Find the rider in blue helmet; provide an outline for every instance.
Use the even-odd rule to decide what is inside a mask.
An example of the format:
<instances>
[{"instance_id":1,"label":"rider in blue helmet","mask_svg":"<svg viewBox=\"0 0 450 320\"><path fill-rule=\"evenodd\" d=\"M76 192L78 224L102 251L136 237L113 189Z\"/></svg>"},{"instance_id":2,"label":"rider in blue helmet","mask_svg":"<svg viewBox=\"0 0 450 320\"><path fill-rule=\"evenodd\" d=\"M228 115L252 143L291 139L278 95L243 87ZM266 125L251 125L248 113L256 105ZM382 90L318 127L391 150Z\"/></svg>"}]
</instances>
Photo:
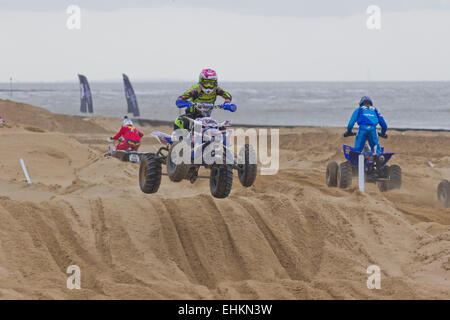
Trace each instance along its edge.
<instances>
[{"instance_id":1,"label":"rider in blue helmet","mask_svg":"<svg viewBox=\"0 0 450 320\"><path fill-rule=\"evenodd\" d=\"M355 124L358 123L359 129L356 137L354 150L357 152L362 152L364 148L366 141L368 141L372 151L379 155L381 153L377 130L378 123L381 127L380 137L387 138L386 132L387 130L387 125L383 117L373 105L373 102L369 96L365 96L360 99L359 107L354 111L347 127L347 132L344 133L344 137L352 135L352 130Z\"/></svg>"}]
</instances>

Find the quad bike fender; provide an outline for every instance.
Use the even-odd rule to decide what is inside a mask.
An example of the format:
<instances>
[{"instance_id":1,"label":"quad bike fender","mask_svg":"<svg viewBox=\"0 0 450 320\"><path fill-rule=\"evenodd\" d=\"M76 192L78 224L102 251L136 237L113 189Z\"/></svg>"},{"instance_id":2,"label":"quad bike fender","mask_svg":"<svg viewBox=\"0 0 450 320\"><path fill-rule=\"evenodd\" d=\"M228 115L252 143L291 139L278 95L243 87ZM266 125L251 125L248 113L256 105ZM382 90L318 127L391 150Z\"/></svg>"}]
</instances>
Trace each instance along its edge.
<instances>
[{"instance_id":1,"label":"quad bike fender","mask_svg":"<svg viewBox=\"0 0 450 320\"><path fill-rule=\"evenodd\" d=\"M348 145L344 145L343 150L345 157L354 167L358 167L359 155L362 154L365 156L366 161L370 161L368 162L371 163L375 162L376 158L374 154L372 153L362 153L354 151L353 147L352 147ZM384 156L384 160L380 167L384 167L394 154L395 153L384 153L384 148L382 147L381 151L382 151L380 155Z\"/></svg>"},{"instance_id":2,"label":"quad bike fender","mask_svg":"<svg viewBox=\"0 0 450 320\"><path fill-rule=\"evenodd\" d=\"M349 161L350 161L350 152L354 150L353 149L351 146L347 145L343 145L343 150L345 158Z\"/></svg>"},{"instance_id":3,"label":"quad bike fender","mask_svg":"<svg viewBox=\"0 0 450 320\"><path fill-rule=\"evenodd\" d=\"M173 143L171 136L165 133L159 131L155 131L150 134L155 137L156 137L161 144L168 145L172 145Z\"/></svg>"},{"instance_id":4,"label":"quad bike fender","mask_svg":"<svg viewBox=\"0 0 450 320\"><path fill-rule=\"evenodd\" d=\"M353 166L358 167L358 158L360 154L363 154L365 158L366 162L371 164L375 162L377 158L376 155L372 154L366 154L353 151L350 151L349 156L349 161L352 165ZM379 156L383 156L384 158L383 162L380 164L380 168L385 166L386 164L390 159L394 153L383 153Z\"/></svg>"}]
</instances>

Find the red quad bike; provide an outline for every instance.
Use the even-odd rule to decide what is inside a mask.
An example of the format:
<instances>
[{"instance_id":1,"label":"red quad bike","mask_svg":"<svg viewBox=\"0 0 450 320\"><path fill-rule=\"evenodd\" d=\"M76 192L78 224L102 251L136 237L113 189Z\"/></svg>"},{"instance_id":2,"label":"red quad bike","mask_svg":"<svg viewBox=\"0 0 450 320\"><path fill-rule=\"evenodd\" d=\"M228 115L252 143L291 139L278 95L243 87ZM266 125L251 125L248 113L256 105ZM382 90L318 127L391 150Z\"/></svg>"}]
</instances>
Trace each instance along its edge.
<instances>
[{"instance_id":1,"label":"red quad bike","mask_svg":"<svg viewBox=\"0 0 450 320\"><path fill-rule=\"evenodd\" d=\"M131 148L130 148L126 150L115 150L115 148L111 146L109 152L104 155L106 157L113 157L118 159L123 162L140 163L140 157L143 155L148 154L146 153L138 152ZM125 140L123 138L119 138L118 143L122 142Z\"/></svg>"}]
</instances>

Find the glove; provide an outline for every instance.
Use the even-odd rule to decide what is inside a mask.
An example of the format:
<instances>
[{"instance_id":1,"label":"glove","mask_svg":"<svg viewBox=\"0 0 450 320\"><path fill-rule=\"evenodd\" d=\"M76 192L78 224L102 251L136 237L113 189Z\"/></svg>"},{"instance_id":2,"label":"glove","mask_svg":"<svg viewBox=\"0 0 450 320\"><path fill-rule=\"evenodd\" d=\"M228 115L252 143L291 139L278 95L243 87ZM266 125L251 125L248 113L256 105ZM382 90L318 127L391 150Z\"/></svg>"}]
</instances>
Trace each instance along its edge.
<instances>
[{"instance_id":1,"label":"glove","mask_svg":"<svg viewBox=\"0 0 450 320\"><path fill-rule=\"evenodd\" d=\"M111 143L111 142L115 141L111 138L113 137L108 137L107 141Z\"/></svg>"},{"instance_id":2,"label":"glove","mask_svg":"<svg viewBox=\"0 0 450 320\"><path fill-rule=\"evenodd\" d=\"M190 102L180 99L176 101L176 104L178 108L184 108L191 107L193 104Z\"/></svg>"},{"instance_id":3,"label":"glove","mask_svg":"<svg viewBox=\"0 0 450 320\"><path fill-rule=\"evenodd\" d=\"M346 137L353 136L354 135L353 132L349 131L346 131L343 136Z\"/></svg>"},{"instance_id":4,"label":"glove","mask_svg":"<svg viewBox=\"0 0 450 320\"><path fill-rule=\"evenodd\" d=\"M237 110L237 106L234 104L227 103L223 104L222 108L225 110L227 110L231 112L235 112Z\"/></svg>"},{"instance_id":5,"label":"glove","mask_svg":"<svg viewBox=\"0 0 450 320\"><path fill-rule=\"evenodd\" d=\"M382 138L387 139L388 137L386 133L381 133L378 135Z\"/></svg>"}]
</instances>

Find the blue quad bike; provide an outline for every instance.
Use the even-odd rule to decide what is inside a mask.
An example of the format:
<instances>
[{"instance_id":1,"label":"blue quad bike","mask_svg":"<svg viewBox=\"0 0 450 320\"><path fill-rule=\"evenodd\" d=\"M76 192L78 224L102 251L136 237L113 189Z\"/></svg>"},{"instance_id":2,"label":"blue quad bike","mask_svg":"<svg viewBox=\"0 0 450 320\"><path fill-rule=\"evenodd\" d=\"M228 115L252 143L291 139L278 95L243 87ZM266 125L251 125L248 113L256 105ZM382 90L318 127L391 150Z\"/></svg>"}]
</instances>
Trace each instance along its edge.
<instances>
[{"instance_id":1,"label":"blue quad bike","mask_svg":"<svg viewBox=\"0 0 450 320\"><path fill-rule=\"evenodd\" d=\"M173 141L172 136L158 131L152 133L162 145L156 153L148 153L140 157L140 165L139 178L141 191L148 194L156 193L160 187L162 172L162 165L166 165L167 175L172 182L179 182L183 180L189 180L192 184L199 178L207 178L210 182L210 191L212 196L218 198L226 198L230 193L233 181L233 170L237 170L239 180L242 186L248 187L253 186L257 173L256 153L252 145L244 144L239 152L237 162L228 147L230 144L226 130L232 125L230 119L220 123L210 117L211 111L215 109L223 109L222 105L215 105L208 103L197 103L193 106L205 116L195 119L183 117L184 121L188 122L191 141L184 141L184 139ZM195 150L199 150L201 155L210 152L210 156L214 159L216 151L223 152L221 156L222 161L207 164L203 158L195 162ZM179 143L186 143L191 144L190 164L175 160L179 157L183 157L183 148L175 148ZM210 170L210 176L198 176L200 166ZM218 148L211 148L216 138L222 134L222 141ZM201 128L201 134L195 132L195 128Z\"/></svg>"},{"instance_id":2,"label":"blue quad bike","mask_svg":"<svg viewBox=\"0 0 450 320\"><path fill-rule=\"evenodd\" d=\"M437 195L439 200L445 208L450 208L450 182L447 180L442 180L438 186Z\"/></svg>"},{"instance_id":3,"label":"blue quad bike","mask_svg":"<svg viewBox=\"0 0 450 320\"><path fill-rule=\"evenodd\" d=\"M383 192L395 189L400 189L402 184L402 169L397 165L388 166L387 163L390 160L394 153L388 153L384 152L384 147L381 147L381 151L380 155L373 153L367 143L362 153L354 151L352 146L347 145L343 145L343 150L346 161L339 164L334 161L328 163L326 173L326 183L328 187L337 187L345 189L351 187L352 183L352 178L358 176L358 169L359 155L364 154L364 160L365 182L376 183L380 191ZM357 134L353 133L347 136L353 136Z\"/></svg>"}]
</instances>

